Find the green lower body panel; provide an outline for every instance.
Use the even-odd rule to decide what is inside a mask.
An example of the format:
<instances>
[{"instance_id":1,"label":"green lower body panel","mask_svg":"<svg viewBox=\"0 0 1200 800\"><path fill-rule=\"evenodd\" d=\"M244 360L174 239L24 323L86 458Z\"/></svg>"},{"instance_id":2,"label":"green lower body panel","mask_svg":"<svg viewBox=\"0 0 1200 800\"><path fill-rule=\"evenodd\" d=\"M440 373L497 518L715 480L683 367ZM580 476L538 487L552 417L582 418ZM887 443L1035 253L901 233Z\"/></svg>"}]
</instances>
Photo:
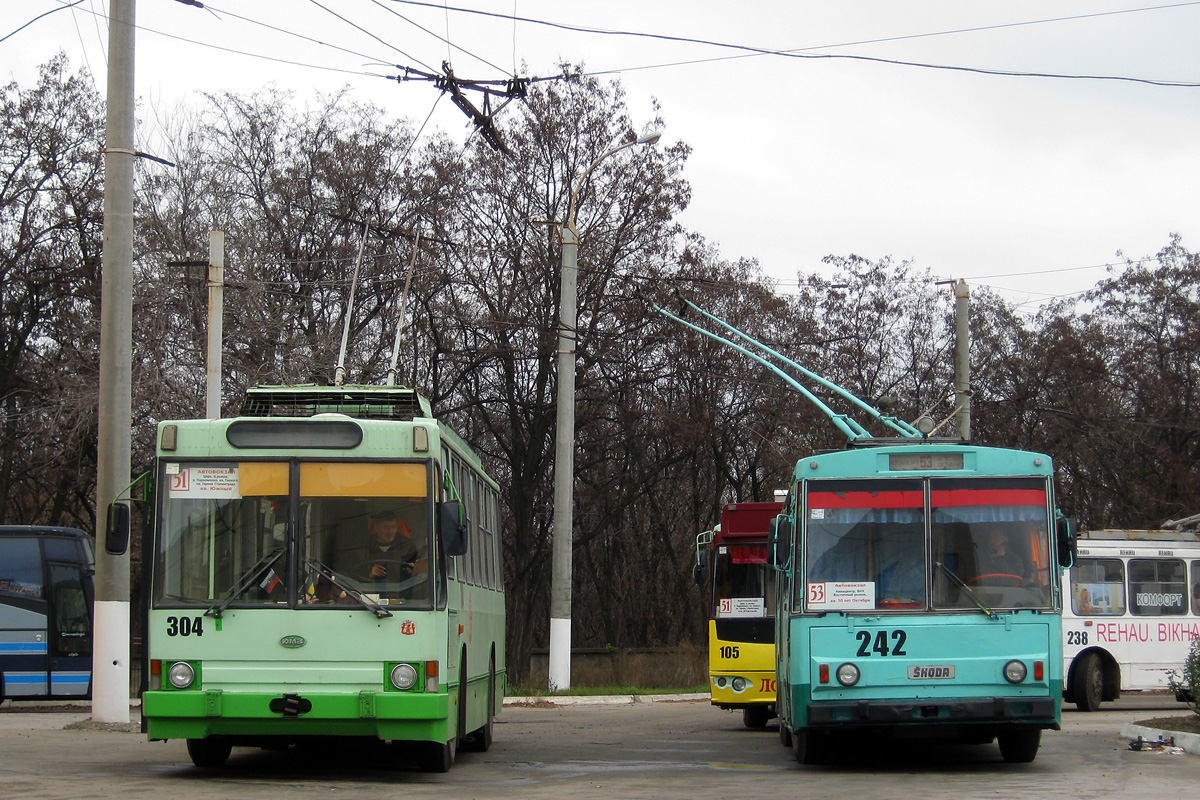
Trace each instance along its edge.
<instances>
[{"instance_id":1,"label":"green lower body panel","mask_svg":"<svg viewBox=\"0 0 1200 800\"><path fill-rule=\"evenodd\" d=\"M325 693L286 695L267 693L227 693L220 690L202 691L147 691L143 697L143 713L150 739L203 738L209 736L372 736L384 740L447 741L454 735L450 725L450 699L447 693L412 694L391 692Z\"/></svg>"}]
</instances>

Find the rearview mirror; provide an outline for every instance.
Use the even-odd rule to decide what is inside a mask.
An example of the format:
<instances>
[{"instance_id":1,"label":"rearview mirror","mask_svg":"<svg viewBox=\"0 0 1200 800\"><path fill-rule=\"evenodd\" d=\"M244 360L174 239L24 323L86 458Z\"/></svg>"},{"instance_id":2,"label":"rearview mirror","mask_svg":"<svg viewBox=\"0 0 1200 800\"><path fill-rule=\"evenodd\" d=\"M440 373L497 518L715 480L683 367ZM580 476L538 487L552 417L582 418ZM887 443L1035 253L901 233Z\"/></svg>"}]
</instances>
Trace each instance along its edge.
<instances>
[{"instance_id":1,"label":"rearview mirror","mask_svg":"<svg viewBox=\"0 0 1200 800\"><path fill-rule=\"evenodd\" d=\"M108 505L105 534L105 551L111 555L123 555L127 552L130 534L130 510L128 504L119 502Z\"/></svg>"},{"instance_id":2,"label":"rearview mirror","mask_svg":"<svg viewBox=\"0 0 1200 800\"><path fill-rule=\"evenodd\" d=\"M468 542L467 526L462 522L462 507L460 501L445 501L440 504L439 511L439 532L446 555L451 556L462 556L467 552Z\"/></svg>"},{"instance_id":3,"label":"rearview mirror","mask_svg":"<svg viewBox=\"0 0 1200 800\"><path fill-rule=\"evenodd\" d=\"M1077 525L1075 520L1059 515L1056 520L1056 534L1057 558L1060 567L1066 568L1074 565L1077 548Z\"/></svg>"}]
</instances>

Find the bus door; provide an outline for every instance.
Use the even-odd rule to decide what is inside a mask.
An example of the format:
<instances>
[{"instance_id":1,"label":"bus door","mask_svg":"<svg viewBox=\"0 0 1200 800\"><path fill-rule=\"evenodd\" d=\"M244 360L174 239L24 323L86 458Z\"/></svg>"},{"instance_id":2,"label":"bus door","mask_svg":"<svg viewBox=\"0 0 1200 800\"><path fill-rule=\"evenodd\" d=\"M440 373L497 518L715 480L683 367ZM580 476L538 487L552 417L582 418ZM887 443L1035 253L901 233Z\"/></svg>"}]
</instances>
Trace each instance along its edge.
<instances>
[{"instance_id":1,"label":"bus door","mask_svg":"<svg viewBox=\"0 0 1200 800\"><path fill-rule=\"evenodd\" d=\"M90 674L92 655L92 627L90 613L92 605L90 578L80 563L60 562L47 562L47 614L49 694L53 696L86 696L90 689Z\"/></svg>"},{"instance_id":2,"label":"bus door","mask_svg":"<svg viewBox=\"0 0 1200 800\"><path fill-rule=\"evenodd\" d=\"M48 692L47 669L46 612L41 554L37 538L30 536L0 536L0 698L40 697Z\"/></svg>"}]
</instances>

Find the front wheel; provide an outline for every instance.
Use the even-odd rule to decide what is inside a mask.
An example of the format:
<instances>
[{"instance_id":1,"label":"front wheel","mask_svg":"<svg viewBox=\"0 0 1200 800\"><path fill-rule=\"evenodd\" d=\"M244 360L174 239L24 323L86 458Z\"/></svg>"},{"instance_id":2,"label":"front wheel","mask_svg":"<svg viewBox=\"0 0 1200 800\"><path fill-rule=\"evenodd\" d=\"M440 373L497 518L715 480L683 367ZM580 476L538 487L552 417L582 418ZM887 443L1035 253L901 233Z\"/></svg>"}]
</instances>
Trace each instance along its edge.
<instances>
[{"instance_id":1,"label":"front wheel","mask_svg":"<svg viewBox=\"0 0 1200 800\"><path fill-rule=\"evenodd\" d=\"M798 730L791 733L792 747L797 762L804 765L811 765L822 764L827 759L829 751L828 736L814 733L804 730Z\"/></svg>"},{"instance_id":2,"label":"front wheel","mask_svg":"<svg viewBox=\"0 0 1200 800\"><path fill-rule=\"evenodd\" d=\"M1076 704L1079 710L1091 712L1098 710L1103 699L1104 679L1104 673L1098 653L1092 652L1087 654L1076 664L1074 679L1074 695Z\"/></svg>"},{"instance_id":3,"label":"front wheel","mask_svg":"<svg viewBox=\"0 0 1200 800\"><path fill-rule=\"evenodd\" d=\"M433 742L420 742L416 753L418 763L422 771L433 773L447 773L454 764L457 745L456 738L443 743Z\"/></svg>"},{"instance_id":4,"label":"front wheel","mask_svg":"<svg viewBox=\"0 0 1200 800\"><path fill-rule=\"evenodd\" d=\"M1041 729L1032 729L1001 733L997 736L999 748L1004 761L1011 763L1028 763L1034 760L1040 746Z\"/></svg>"},{"instance_id":5,"label":"front wheel","mask_svg":"<svg viewBox=\"0 0 1200 800\"><path fill-rule=\"evenodd\" d=\"M470 752L485 752L490 749L493 739L493 712L495 707L496 685L495 665L493 660L489 670L488 697L487 701L486 720L484 725L466 735L461 744L461 749Z\"/></svg>"},{"instance_id":6,"label":"front wheel","mask_svg":"<svg viewBox=\"0 0 1200 800\"><path fill-rule=\"evenodd\" d=\"M743 708L743 722L746 727L752 729L764 729L766 726L771 716L766 706L755 706Z\"/></svg>"},{"instance_id":7,"label":"front wheel","mask_svg":"<svg viewBox=\"0 0 1200 800\"><path fill-rule=\"evenodd\" d=\"M231 753L232 744L227 740L220 737L209 737L201 739L187 739L187 746L188 753L195 766L203 768L216 768L224 765Z\"/></svg>"}]
</instances>

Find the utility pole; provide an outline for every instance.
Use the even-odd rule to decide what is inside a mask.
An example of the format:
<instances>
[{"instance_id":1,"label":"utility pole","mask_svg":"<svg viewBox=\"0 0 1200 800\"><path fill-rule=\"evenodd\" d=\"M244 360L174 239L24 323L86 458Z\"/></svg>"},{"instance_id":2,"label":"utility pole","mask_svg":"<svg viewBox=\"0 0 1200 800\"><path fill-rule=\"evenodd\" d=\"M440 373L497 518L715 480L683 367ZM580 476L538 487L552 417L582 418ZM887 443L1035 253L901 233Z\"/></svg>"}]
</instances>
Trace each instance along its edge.
<instances>
[{"instance_id":1,"label":"utility pole","mask_svg":"<svg viewBox=\"0 0 1200 800\"><path fill-rule=\"evenodd\" d=\"M955 388L956 426L959 437L965 442L970 440L971 406L970 369L969 353L970 347L969 318L969 289L963 278L954 285L956 342L955 349Z\"/></svg>"},{"instance_id":2,"label":"utility pole","mask_svg":"<svg viewBox=\"0 0 1200 800\"><path fill-rule=\"evenodd\" d=\"M209 244L209 264L208 281L209 299L208 316L207 389L206 415L208 419L219 419L221 415L223 304L224 237L223 231L210 231Z\"/></svg>"},{"instance_id":3,"label":"utility pole","mask_svg":"<svg viewBox=\"0 0 1200 800\"><path fill-rule=\"evenodd\" d=\"M134 137L134 60L135 0L110 0L105 156L104 215L102 265L96 516L98 540L104 538L107 545L106 510L128 487L131 470L132 259L134 167L136 155ZM130 646L130 577L128 550L115 555L99 545L96 558L92 690L92 719L103 724L129 722Z\"/></svg>"}]
</instances>

